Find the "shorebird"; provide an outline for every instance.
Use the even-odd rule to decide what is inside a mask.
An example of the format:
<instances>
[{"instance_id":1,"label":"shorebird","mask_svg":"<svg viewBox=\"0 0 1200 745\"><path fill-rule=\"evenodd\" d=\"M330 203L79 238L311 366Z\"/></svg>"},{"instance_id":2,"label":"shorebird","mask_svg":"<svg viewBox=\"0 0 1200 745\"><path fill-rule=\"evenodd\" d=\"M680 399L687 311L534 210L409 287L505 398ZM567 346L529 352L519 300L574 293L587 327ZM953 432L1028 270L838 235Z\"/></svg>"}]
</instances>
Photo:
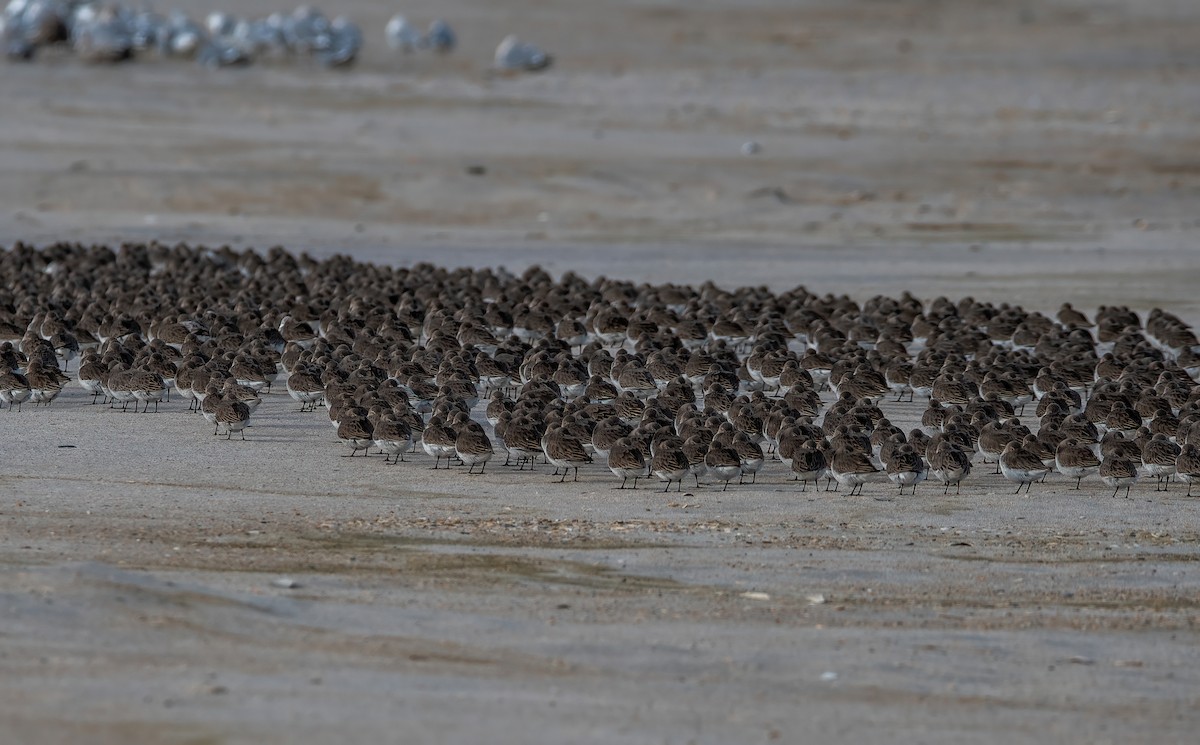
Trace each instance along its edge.
<instances>
[{"instance_id":1,"label":"shorebird","mask_svg":"<svg viewBox=\"0 0 1200 745\"><path fill-rule=\"evenodd\" d=\"M1071 303L1063 303L1060 308L1057 314L1057 320L1065 326L1075 328L1091 328L1093 325L1084 314L1074 309Z\"/></svg>"},{"instance_id":2,"label":"shorebird","mask_svg":"<svg viewBox=\"0 0 1200 745\"><path fill-rule=\"evenodd\" d=\"M1024 487L1028 494L1031 482L1039 481L1046 476L1049 470L1038 455L1031 452L1016 442L1010 442L1005 448L1000 458L1000 465L1003 476L1008 480L1019 484L1015 495Z\"/></svg>"},{"instance_id":3,"label":"shorebird","mask_svg":"<svg viewBox=\"0 0 1200 745\"><path fill-rule=\"evenodd\" d=\"M445 54L450 52L455 48L457 41L456 33L444 20L436 19L430 23L424 38L424 45L436 52Z\"/></svg>"},{"instance_id":4,"label":"shorebird","mask_svg":"<svg viewBox=\"0 0 1200 745\"><path fill-rule=\"evenodd\" d=\"M409 53L416 51L424 45L423 35L417 27L407 20L405 16L398 14L390 19L386 25L384 31L388 46L394 50Z\"/></svg>"},{"instance_id":5,"label":"shorebird","mask_svg":"<svg viewBox=\"0 0 1200 745\"><path fill-rule=\"evenodd\" d=\"M1193 483L1200 483L1200 447L1195 443L1189 442L1183 446L1176 460L1176 472L1179 478L1188 484L1188 491L1185 496L1191 497L1191 491Z\"/></svg>"},{"instance_id":6,"label":"shorebird","mask_svg":"<svg viewBox=\"0 0 1200 745\"><path fill-rule=\"evenodd\" d=\"M835 448L833 455L829 462L829 473L840 485L851 486L848 496L861 495L862 487L867 481L879 473L879 469L872 463L869 454L861 450L841 446Z\"/></svg>"},{"instance_id":7,"label":"shorebird","mask_svg":"<svg viewBox=\"0 0 1200 745\"><path fill-rule=\"evenodd\" d=\"M288 377L286 384L289 396L301 404L301 411L313 411L316 405L323 400L325 387L315 372L306 366L298 366Z\"/></svg>"},{"instance_id":8,"label":"shorebird","mask_svg":"<svg viewBox=\"0 0 1200 745\"><path fill-rule=\"evenodd\" d=\"M706 460L709 444L705 438L697 434L692 436L683 443L682 449L689 462L689 473L695 477L696 483L696 489L700 487L700 478L706 476L708 471Z\"/></svg>"},{"instance_id":9,"label":"shorebird","mask_svg":"<svg viewBox=\"0 0 1200 745\"><path fill-rule=\"evenodd\" d=\"M885 465L885 471L889 479L899 487L902 496L905 487L912 486L912 494L915 495L916 485L927 477L928 469L923 458L908 444L902 444L892 455Z\"/></svg>"},{"instance_id":10,"label":"shorebird","mask_svg":"<svg viewBox=\"0 0 1200 745\"><path fill-rule=\"evenodd\" d=\"M791 469L796 479L802 483L802 492L806 491L807 485L810 481L816 485L820 480L828 475L828 464L824 454L815 440L810 439L803 442L792 454Z\"/></svg>"},{"instance_id":11,"label":"shorebird","mask_svg":"<svg viewBox=\"0 0 1200 745\"><path fill-rule=\"evenodd\" d=\"M689 464L688 459L681 448L665 446L657 449L653 456L650 467L651 473L657 478L667 483L664 492L669 491L669 487L672 482L678 482L679 486L676 491L681 491L683 478L689 473Z\"/></svg>"},{"instance_id":12,"label":"shorebird","mask_svg":"<svg viewBox=\"0 0 1200 745\"><path fill-rule=\"evenodd\" d=\"M25 378L28 382L30 393L29 399L36 405L49 405L58 397L69 378L60 371L56 364L52 366L46 366L31 359L26 369Z\"/></svg>"},{"instance_id":13,"label":"shorebird","mask_svg":"<svg viewBox=\"0 0 1200 745\"><path fill-rule=\"evenodd\" d=\"M460 428L455 443L455 451L459 459L468 466L468 474L472 473L475 466L480 465L479 474L483 474L487 462L494 453L492 443L481 425L471 420L467 419Z\"/></svg>"},{"instance_id":14,"label":"shorebird","mask_svg":"<svg viewBox=\"0 0 1200 745\"><path fill-rule=\"evenodd\" d=\"M339 419L337 427L337 435L340 441L350 449L350 453L342 457L352 457L360 450L364 451L364 456L368 455L368 449L373 443L373 436L372 427L365 411L356 407L342 413ZM247 419L249 415L247 407ZM217 417L220 421L220 413Z\"/></svg>"},{"instance_id":15,"label":"shorebird","mask_svg":"<svg viewBox=\"0 0 1200 745\"><path fill-rule=\"evenodd\" d=\"M532 468L536 458L543 454L541 440L542 433L537 425L531 418L523 416L516 419L512 419L501 436L501 442L509 454L517 459L518 470L523 470L526 463Z\"/></svg>"},{"instance_id":16,"label":"shorebird","mask_svg":"<svg viewBox=\"0 0 1200 745\"><path fill-rule=\"evenodd\" d=\"M981 456L985 465L989 463L989 456L996 465L995 474L1001 473L1000 462L1000 457L1009 443L1015 441L1016 437L1004 421L987 422L981 429L977 442L977 449Z\"/></svg>"},{"instance_id":17,"label":"shorebird","mask_svg":"<svg viewBox=\"0 0 1200 745\"><path fill-rule=\"evenodd\" d=\"M740 460L740 469L739 484L743 483L742 479L747 474L751 475L751 484L755 483L757 474L765 462L765 457L761 447L758 443L752 441L746 432L738 432L733 438L733 447Z\"/></svg>"},{"instance_id":18,"label":"shorebird","mask_svg":"<svg viewBox=\"0 0 1200 745\"><path fill-rule=\"evenodd\" d=\"M233 432L240 432L242 441L246 439L244 432L250 418L250 409L245 403L235 400L222 400L216 408L216 423L225 425L227 432L227 439L230 439Z\"/></svg>"},{"instance_id":19,"label":"shorebird","mask_svg":"<svg viewBox=\"0 0 1200 745\"><path fill-rule=\"evenodd\" d=\"M150 403L154 402L156 414L158 410L158 405L161 400L166 389L166 385L162 377L158 374L142 370L135 370L130 373L128 380L129 391L137 402L141 403L144 407L143 411L148 412ZM135 402L135 413L138 406Z\"/></svg>"},{"instance_id":20,"label":"shorebird","mask_svg":"<svg viewBox=\"0 0 1200 745\"><path fill-rule=\"evenodd\" d=\"M1077 483L1075 489L1079 491L1082 478L1099 471L1100 461L1093 449L1074 438L1067 438L1056 448L1055 466L1059 473L1069 478L1075 478Z\"/></svg>"},{"instance_id":21,"label":"shorebird","mask_svg":"<svg viewBox=\"0 0 1200 745\"><path fill-rule=\"evenodd\" d=\"M510 72L528 71L533 72L542 70L550 66L553 60L551 56L532 44L520 41L515 35L509 35L503 39L496 49L494 56L494 68L499 71Z\"/></svg>"},{"instance_id":22,"label":"shorebird","mask_svg":"<svg viewBox=\"0 0 1200 745\"><path fill-rule=\"evenodd\" d=\"M622 478L622 483L618 489L625 489L625 483L631 478L635 481L632 488L636 490L638 479L646 476L647 471L645 460L640 448L627 437L623 437L613 443L608 455L608 467L615 476Z\"/></svg>"},{"instance_id":23,"label":"shorebird","mask_svg":"<svg viewBox=\"0 0 1200 745\"><path fill-rule=\"evenodd\" d=\"M135 414L139 405L133 390L133 378L137 371L128 369L123 365L107 374L106 392L112 409L114 403L121 403L123 412L127 411L127 403L135 401Z\"/></svg>"},{"instance_id":24,"label":"shorebird","mask_svg":"<svg viewBox=\"0 0 1200 745\"><path fill-rule=\"evenodd\" d=\"M969 476L971 469L971 461L969 455L949 441L943 441L927 452L931 475L944 484L944 495L948 493L949 486L953 484L956 488L956 494L960 493L962 480Z\"/></svg>"},{"instance_id":25,"label":"shorebird","mask_svg":"<svg viewBox=\"0 0 1200 745\"><path fill-rule=\"evenodd\" d=\"M579 439L572 436L560 425L548 430L542 440L542 448L547 461L562 471L561 484L570 470L574 468L574 481L578 481L578 472L579 466L591 463L592 459Z\"/></svg>"},{"instance_id":26,"label":"shorebird","mask_svg":"<svg viewBox=\"0 0 1200 745\"><path fill-rule=\"evenodd\" d=\"M1100 465L1099 474L1105 484L1114 488L1113 499L1123 486L1126 490L1126 498L1129 498L1130 487L1138 480L1138 471L1135 462L1129 459L1114 457L1105 459Z\"/></svg>"},{"instance_id":27,"label":"shorebird","mask_svg":"<svg viewBox=\"0 0 1200 745\"><path fill-rule=\"evenodd\" d=\"M430 419L422 435L422 449L430 456L435 458L435 464L432 470L437 470L442 459L447 459L447 469L451 468L449 460L457 455L455 445L457 438L457 433L452 427L448 426L440 415L434 415Z\"/></svg>"},{"instance_id":28,"label":"shorebird","mask_svg":"<svg viewBox=\"0 0 1200 745\"><path fill-rule=\"evenodd\" d=\"M726 491L730 480L736 477L740 480L742 473L742 463L739 453L732 445L715 439L709 446L705 458L705 463L708 473L717 480L724 482L722 491Z\"/></svg>"},{"instance_id":29,"label":"shorebird","mask_svg":"<svg viewBox=\"0 0 1200 745\"><path fill-rule=\"evenodd\" d=\"M374 443L385 455L385 463L391 463L404 462L404 454L412 450L414 440L411 427L407 423L396 418L393 414L386 413L374 423L372 434Z\"/></svg>"},{"instance_id":30,"label":"shorebird","mask_svg":"<svg viewBox=\"0 0 1200 745\"><path fill-rule=\"evenodd\" d=\"M1156 486L1155 491L1167 491L1171 476L1175 475L1177 470L1176 462L1182 448L1169 440L1165 434L1156 434L1142 447L1141 460L1144 468L1148 475L1156 479Z\"/></svg>"},{"instance_id":31,"label":"shorebird","mask_svg":"<svg viewBox=\"0 0 1200 745\"><path fill-rule=\"evenodd\" d=\"M24 375L11 371L0 372L0 402L8 404L10 409L15 406L20 412L21 404L30 398L31 392L30 384Z\"/></svg>"}]
</instances>

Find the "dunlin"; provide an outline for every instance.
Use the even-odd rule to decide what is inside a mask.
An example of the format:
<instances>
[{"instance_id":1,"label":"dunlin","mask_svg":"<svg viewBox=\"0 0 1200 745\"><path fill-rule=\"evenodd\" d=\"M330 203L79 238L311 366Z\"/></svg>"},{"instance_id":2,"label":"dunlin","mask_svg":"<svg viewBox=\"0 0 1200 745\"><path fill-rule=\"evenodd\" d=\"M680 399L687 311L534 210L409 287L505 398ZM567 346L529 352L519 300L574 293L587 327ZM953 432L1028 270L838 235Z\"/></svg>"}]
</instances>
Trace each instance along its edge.
<instances>
[{"instance_id":1,"label":"dunlin","mask_svg":"<svg viewBox=\"0 0 1200 745\"><path fill-rule=\"evenodd\" d=\"M885 470L889 479L899 487L902 496L905 487L912 486L914 496L918 482L925 480L928 472L928 468L923 458L907 443L899 447L885 465Z\"/></svg>"},{"instance_id":2,"label":"dunlin","mask_svg":"<svg viewBox=\"0 0 1200 745\"><path fill-rule=\"evenodd\" d=\"M546 458L557 469L563 470L560 482L565 481L566 476L573 468L574 474L574 480L578 482L578 470L581 465L590 464L592 460L579 439L570 435L562 426L557 426L547 431L542 440L542 448Z\"/></svg>"},{"instance_id":3,"label":"dunlin","mask_svg":"<svg viewBox=\"0 0 1200 745\"><path fill-rule=\"evenodd\" d=\"M468 474L472 473L476 465L480 466L479 474L483 473L487 462L494 454L492 443L481 425L469 419L461 425L455 443L455 451L459 459L468 466Z\"/></svg>"},{"instance_id":4,"label":"dunlin","mask_svg":"<svg viewBox=\"0 0 1200 745\"><path fill-rule=\"evenodd\" d=\"M740 455L732 445L723 441L714 440L709 446L705 456L705 465L710 476L715 479L724 482L723 492L727 490L729 481L736 477L740 479L742 475L742 464Z\"/></svg>"},{"instance_id":5,"label":"dunlin","mask_svg":"<svg viewBox=\"0 0 1200 745\"><path fill-rule=\"evenodd\" d=\"M241 401L223 399L217 407L216 412L216 420L219 425L223 424L227 431L227 439L230 439L233 432L240 432L242 440L245 440L245 431L251 415L249 408Z\"/></svg>"},{"instance_id":6,"label":"dunlin","mask_svg":"<svg viewBox=\"0 0 1200 745\"><path fill-rule=\"evenodd\" d=\"M647 472L645 460L639 447L632 442L628 437L624 437L613 443L608 455L608 467L615 476L622 478L620 489L626 489L625 484L631 477L634 481L632 489L636 489L638 479L646 476Z\"/></svg>"},{"instance_id":7,"label":"dunlin","mask_svg":"<svg viewBox=\"0 0 1200 745\"><path fill-rule=\"evenodd\" d=\"M1028 494L1031 483L1043 479L1049 470L1038 455L1024 448L1020 443L1010 441L1000 456L1000 466L1004 477L1008 480L1019 484L1016 493L1020 493L1022 486Z\"/></svg>"},{"instance_id":8,"label":"dunlin","mask_svg":"<svg viewBox=\"0 0 1200 745\"><path fill-rule=\"evenodd\" d=\"M944 484L944 495L948 493L949 485L956 485L956 494L960 493L962 480L970 475L971 467L970 456L963 450L947 440L943 440L938 445L930 444L930 449L927 453L931 474Z\"/></svg>"},{"instance_id":9,"label":"dunlin","mask_svg":"<svg viewBox=\"0 0 1200 745\"><path fill-rule=\"evenodd\" d=\"M1105 484L1114 488L1113 497L1115 498L1122 487L1126 489L1126 498L1129 498L1129 492L1132 485L1137 482L1138 478L1137 466L1134 460L1116 457L1104 459L1099 468L1099 474L1101 479Z\"/></svg>"},{"instance_id":10,"label":"dunlin","mask_svg":"<svg viewBox=\"0 0 1200 745\"><path fill-rule=\"evenodd\" d=\"M30 384L24 375L11 371L0 371L0 401L9 405L10 409L15 406L20 412L21 404L29 399L31 394Z\"/></svg>"},{"instance_id":11,"label":"dunlin","mask_svg":"<svg viewBox=\"0 0 1200 745\"><path fill-rule=\"evenodd\" d=\"M1200 483L1200 446L1196 443L1187 443L1182 448L1176 460L1176 472L1179 478L1189 485L1186 496L1190 497L1193 483Z\"/></svg>"},{"instance_id":12,"label":"dunlin","mask_svg":"<svg viewBox=\"0 0 1200 745\"><path fill-rule=\"evenodd\" d=\"M681 448L668 446L657 449L653 456L650 467L651 474L667 484L663 492L669 491L670 483L679 482L678 492L682 487L682 480L689 472L689 464L688 459Z\"/></svg>"},{"instance_id":13,"label":"dunlin","mask_svg":"<svg viewBox=\"0 0 1200 745\"><path fill-rule=\"evenodd\" d=\"M861 494L863 485L879 473L879 469L872 463L869 454L862 450L843 446L835 447L833 456L829 461L829 473L840 485L852 487L848 497Z\"/></svg>"},{"instance_id":14,"label":"dunlin","mask_svg":"<svg viewBox=\"0 0 1200 745\"><path fill-rule=\"evenodd\" d=\"M1170 479L1177 471L1176 463L1181 451L1181 447L1169 440L1165 434L1157 434L1142 447L1141 456L1143 467L1148 475L1156 479L1156 486L1155 491L1164 491L1168 489Z\"/></svg>"},{"instance_id":15,"label":"dunlin","mask_svg":"<svg viewBox=\"0 0 1200 745\"><path fill-rule=\"evenodd\" d=\"M1059 473L1067 477L1076 479L1076 491L1080 488L1081 479L1099 471L1100 461L1093 449L1074 438L1068 438L1058 445L1056 450L1055 465Z\"/></svg>"}]
</instances>

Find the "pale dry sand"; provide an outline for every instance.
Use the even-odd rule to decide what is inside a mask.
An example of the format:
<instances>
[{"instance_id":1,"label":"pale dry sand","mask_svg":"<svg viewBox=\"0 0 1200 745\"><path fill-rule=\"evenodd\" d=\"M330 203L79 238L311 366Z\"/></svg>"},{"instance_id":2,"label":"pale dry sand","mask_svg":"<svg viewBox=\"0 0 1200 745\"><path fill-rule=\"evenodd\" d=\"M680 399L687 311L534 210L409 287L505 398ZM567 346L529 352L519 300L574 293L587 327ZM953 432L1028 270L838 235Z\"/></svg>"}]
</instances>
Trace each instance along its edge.
<instances>
[{"instance_id":1,"label":"pale dry sand","mask_svg":"<svg viewBox=\"0 0 1200 745\"><path fill-rule=\"evenodd\" d=\"M1026 499L981 466L957 497L925 483L914 498L877 501L893 487L873 484L861 500L794 490L776 462L755 487L623 492L599 465L570 485L489 465L487 477L429 471L425 457L404 466L344 458L322 411L302 416L284 395L269 396L243 443L219 441L177 402L156 416L111 412L73 389L48 409L0 413L0 727L5 742L933 742L1191 742L1199 719L1197 502L1139 485L1127 502L1093 481L1080 493L1054 477ZM392 6L358 0L331 6L365 21L370 47L352 74L276 66L212 73L158 60L115 69L86 69L63 57L0 70L0 240L183 240L349 253L378 261L549 268L666 281L793 286L852 293L969 294L1053 311L1059 303L1161 305L1200 323L1197 197L1200 190L1200 19L1191 3L856 3L416 2L403 8L413 18L448 17L465 47L448 60L389 58L376 33ZM514 30L554 51L561 63L545 76L495 80L482 74L495 43ZM886 404L887 412L910 427L920 406ZM759 156L740 155L745 140L763 143Z\"/></svg>"}]
</instances>

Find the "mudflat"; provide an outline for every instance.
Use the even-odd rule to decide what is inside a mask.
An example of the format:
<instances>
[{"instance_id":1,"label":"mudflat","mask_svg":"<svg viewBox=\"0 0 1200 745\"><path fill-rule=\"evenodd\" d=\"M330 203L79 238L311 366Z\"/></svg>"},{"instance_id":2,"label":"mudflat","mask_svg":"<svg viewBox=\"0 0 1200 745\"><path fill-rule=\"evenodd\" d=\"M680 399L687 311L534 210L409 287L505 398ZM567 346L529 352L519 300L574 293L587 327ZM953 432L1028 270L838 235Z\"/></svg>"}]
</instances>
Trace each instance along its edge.
<instances>
[{"instance_id":1,"label":"mudflat","mask_svg":"<svg viewBox=\"0 0 1200 745\"><path fill-rule=\"evenodd\" d=\"M484 476L430 470L430 459L344 458L323 410L303 415L284 393L267 394L244 441L218 439L176 400L156 414L120 413L70 387L50 408L0 411L0 729L11 742L797 742L1191 742L1199 719L1197 500L1139 483L1127 501L1090 477L1080 490L1054 474L1024 497L980 462L958 495L927 483L902 499L888 483L867 484L862 498L798 487L776 460L753 485L625 491L602 465L583 468L577 483L490 463ZM1186 3L876 3L413 2L403 10L417 21L443 16L459 31L461 48L449 57L390 55L379 31L394 7L354 0L324 9L356 18L368 33L363 60L347 73L279 63L219 72L152 58L117 67L88 67L59 52L0 72L0 242L152 240L287 248L392 263L525 267L669 282L790 287L849 294L968 295L1052 312L1064 300L1090 313L1101 303L1163 308L1200 323L1197 199L1200 194L1200 12ZM494 45L510 31L544 46L557 60L545 74L509 78L485 73ZM885 413L905 430L918 424L922 404L884 402ZM240 13L278 9L250 0Z\"/></svg>"}]
</instances>

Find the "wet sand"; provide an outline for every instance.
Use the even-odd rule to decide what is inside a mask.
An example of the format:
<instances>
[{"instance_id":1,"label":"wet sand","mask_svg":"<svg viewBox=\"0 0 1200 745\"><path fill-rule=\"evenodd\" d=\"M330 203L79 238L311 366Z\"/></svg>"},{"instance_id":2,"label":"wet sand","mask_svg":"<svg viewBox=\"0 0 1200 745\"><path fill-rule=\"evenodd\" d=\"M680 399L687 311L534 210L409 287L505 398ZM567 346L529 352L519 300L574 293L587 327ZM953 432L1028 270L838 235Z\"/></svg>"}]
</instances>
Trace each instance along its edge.
<instances>
[{"instance_id":1,"label":"wet sand","mask_svg":"<svg viewBox=\"0 0 1200 745\"><path fill-rule=\"evenodd\" d=\"M0 728L15 742L670 742L1189 742L1197 724L1198 502L1142 484L1121 500L1092 478L1079 493L1054 475L1027 499L982 464L956 497L928 483L901 500L882 482L858 499L795 488L776 461L752 487L622 491L604 467L583 469L577 484L489 465L485 477L431 471L424 455L405 465L344 458L323 411L302 415L285 395L268 395L243 443L216 438L177 401L157 415L110 412L73 387L49 408L0 413ZM1100 303L1166 308L1200 324L1197 203L1200 118L1200 16L1184 3L999 5L733 3L412 3L404 11L418 20L444 15L459 29L463 48L451 58L393 59L373 32L393 9L357 0L325 10L350 13L368 29L367 55L351 74L277 65L214 73L156 59L121 68L87 68L61 55L0 70L0 242L162 240L349 253L376 261L549 267L550 271L837 292L972 296L1052 311L1065 299L1090 312ZM496 41L513 29L555 52L559 64L543 76L498 79L483 72ZM907 430L921 405L885 403L885 412Z\"/></svg>"}]
</instances>

